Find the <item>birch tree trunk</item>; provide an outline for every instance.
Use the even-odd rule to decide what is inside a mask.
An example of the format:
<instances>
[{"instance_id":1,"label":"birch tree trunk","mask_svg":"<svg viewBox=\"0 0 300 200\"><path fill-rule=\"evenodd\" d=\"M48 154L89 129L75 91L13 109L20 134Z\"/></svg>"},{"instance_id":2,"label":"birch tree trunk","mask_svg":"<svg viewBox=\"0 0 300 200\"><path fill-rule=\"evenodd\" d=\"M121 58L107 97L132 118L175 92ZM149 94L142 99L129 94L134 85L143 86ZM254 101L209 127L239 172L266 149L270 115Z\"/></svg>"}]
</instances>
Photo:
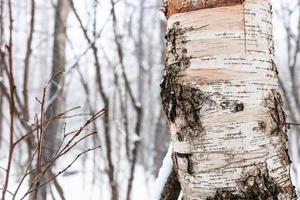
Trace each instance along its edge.
<instances>
[{"instance_id":1,"label":"birch tree trunk","mask_svg":"<svg viewBox=\"0 0 300 200\"><path fill-rule=\"evenodd\" d=\"M218 199L280 199L285 200L296 199L289 172L290 168L290 162L286 146L287 138L286 134L285 117L279 92L277 71L274 62L274 52L272 30L272 8L268 0L169 0L167 4L168 30L166 35L167 49L164 80L161 85L163 106L168 118L174 150L173 160L181 186L184 199L197 199L201 200Z\"/></svg>"},{"instance_id":2,"label":"birch tree trunk","mask_svg":"<svg viewBox=\"0 0 300 200\"><path fill-rule=\"evenodd\" d=\"M64 108L64 101L63 88L64 82L63 73L65 70L65 49L67 36L66 35L66 28L68 15L70 7L69 0L58 0L55 9L55 17L53 45L52 66L52 78L53 78L49 93L49 100L48 98L49 105L47 109L45 114L47 120L63 112ZM58 143L58 138L62 131L62 122L59 120L53 120L46 126L45 133L45 139L43 160L48 161L52 159L57 149ZM38 193L38 199L47 200L47 185L42 187ZM42 183L46 181L52 173L50 172L40 179Z\"/></svg>"}]
</instances>

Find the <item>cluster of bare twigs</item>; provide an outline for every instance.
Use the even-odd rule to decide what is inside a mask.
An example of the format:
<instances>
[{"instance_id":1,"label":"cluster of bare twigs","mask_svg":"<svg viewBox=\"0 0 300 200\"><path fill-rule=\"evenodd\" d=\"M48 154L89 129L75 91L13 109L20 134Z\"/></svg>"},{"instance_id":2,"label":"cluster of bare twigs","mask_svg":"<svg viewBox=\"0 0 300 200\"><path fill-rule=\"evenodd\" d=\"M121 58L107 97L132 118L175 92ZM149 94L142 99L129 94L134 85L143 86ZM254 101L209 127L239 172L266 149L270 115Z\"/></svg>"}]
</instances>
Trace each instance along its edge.
<instances>
[{"instance_id":1,"label":"cluster of bare twigs","mask_svg":"<svg viewBox=\"0 0 300 200\"><path fill-rule=\"evenodd\" d=\"M45 120L45 106L46 102L45 99L48 87L51 81L50 81L43 91L42 101L36 98L40 105L40 114L35 116L35 125L33 125L27 133L18 138L15 137L13 126L10 131L11 139L11 144L9 148L8 164L6 168L0 168L6 172L5 184L3 188L1 188L2 192L2 199L4 200L8 192L14 200L15 199L21 187L28 176L34 174L34 179L30 181L29 190L20 198L23 199L33 192L33 199L37 199L38 190L52 181L57 181L55 179L66 171L83 155L89 152L100 148L100 146L96 146L92 148L89 148L78 154L74 160L63 169L57 173L53 173L51 169L60 158L68 155L68 153L78 145L88 138L96 135L98 132L85 133L89 125L95 122L98 118L104 114L104 109L101 110L92 115L79 129L68 133L66 133L64 128L63 136L57 148L53 157L49 160L44 160L45 147L44 149L45 127L52 122L67 117L67 114L79 108L79 107L72 108L49 119ZM26 169L23 176L21 178L15 191L9 191L8 186L10 177L11 165L15 155L14 151L21 143L26 141L30 137L34 147L34 151ZM47 177L42 183L41 181L42 177ZM12 112L11 115L15 116L16 113ZM61 196L64 200L63 193L60 193ZM35 167L31 166L35 165Z\"/></svg>"},{"instance_id":2,"label":"cluster of bare twigs","mask_svg":"<svg viewBox=\"0 0 300 200\"><path fill-rule=\"evenodd\" d=\"M35 115L35 121L33 125L28 124L29 118L28 93L27 94L29 60L31 52L31 46L34 26L35 4L34 0L32 0L31 25L30 32L27 45L27 49L25 59L24 83L23 87L24 101L22 103L16 89L13 64L13 25L12 6L11 1L8 1L9 15L9 40L8 44L4 45L3 36L3 1L1 1L1 47L1 55L0 59L1 69L1 79L3 79L3 71L6 72L8 86L6 86L3 80L0 81L1 90L1 109L2 109L2 98L6 97L9 107L9 144L6 168L1 166L1 170L5 171L4 186L3 184L1 199L5 200L8 194L14 200L20 192L20 188L24 185L25 180L29 177L29 186L27 190L20 199L23 199L29 195L31 200L38 199L38 190L53 181L60 197L65 200L63 192L56 178L69 169L82 155L100 148L99 145L85 150L78 154L67 166L57 173L53 172L52 168L58 160L69 155L72 149L74 149L81 143L91 137L95 136L97 132L86 133L90 125L94 123L98 118L104 114L104 109L94 113L81 127L74 131L67 133L64 129L62 138L50 160L45 155L47 150L45 146L45 139L46 129L49 124L67 117L68 113L77 109L80 107L76 107L50 117L46 117L47 108L50 104L46 99L47 90L53 83L56 77L62 73L54 75L43 90L42 100L36 99L40 105L40 113ZM13 165L13 161L17 155L15 150L21 147L24 142L28 145L28 159L27 166L14 192L9 187ZM21 124L25 133L18 136L15 128L17 121ZM2 124L0 132L1 138L0 143L2 143L3 133ZM3 116L2 110L0 115ZM6 45L6 49L2 48ZM3 119L1 119L1 124Z\"/></svg>"}]
</instances>

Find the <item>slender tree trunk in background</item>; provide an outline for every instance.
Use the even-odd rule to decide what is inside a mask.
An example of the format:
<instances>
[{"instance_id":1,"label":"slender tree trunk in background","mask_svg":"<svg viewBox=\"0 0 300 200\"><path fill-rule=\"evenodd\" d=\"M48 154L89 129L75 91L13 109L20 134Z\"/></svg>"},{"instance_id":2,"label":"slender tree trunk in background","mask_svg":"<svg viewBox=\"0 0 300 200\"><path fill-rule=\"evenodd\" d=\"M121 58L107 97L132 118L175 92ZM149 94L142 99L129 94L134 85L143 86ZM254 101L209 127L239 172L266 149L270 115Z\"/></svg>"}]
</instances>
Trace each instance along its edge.
<instances>
[{"instance_id":1,"label":"slender tree trunk in background","mask_svg":"<svg viewBox=\"0 0 300 200\"><path fill-rule=\"evenodd\" d=\"M31 12L30 16L31 16L30 22L30 26L29 35L27 40L27 44L26 53L24 61L24 73L23 82L24 80L23 87L23 95L24 105L23 112L24 118L27 122L29 119L29 113L28 94L28 78L29 74L30 58L32 51L32 46L33 36L35 24L35 0L31 0Z\"/></svg>"},{"instance_id":2,"label":"slender tree trunk in background","mask_svg":"<svg viewBox=\"0 0 300 200\"><path fill-rule=\"evenodd\" d=\"M145 2L144 0L140 0L140 4L139 6L140 8L138 28L139 33L137 43L135 48L136 48L137 59L138 65L138 72L139 76L138 77L138 100L142 106L144 102L143 101L145 75L144 52L144 48L143 37L145 33L144 32L144 24L145 6Z\"/></svg>"},{"instance_id":3,"label":"slender tree trunk in background","mask_svg":"<svg viewBox=\"0 0 300 200\"><path fill-rule=\"evenodd\" d=\"M3 23L3 1L0 0L0 53L2 53L3 39L4 32ZM3 119L3 94L1 86L0 89L0 119ZM3 131L3 120L0 120L0 151L1 153L2 142L3 134L2 129ZM1 61L2 57L1 55L0 57L0 81L2 81L3 73L3 69L2 62L4 61Z\"/></svg>"},{"instance_id":4,"label":"slender tree trunk in background","mask_svg":"<svg viewBox=\"0 0 300 200\"><path fill-rule=\"evenodd\" d=\"M63 75L59 74L65 71L65 54L66 32L66 28L67 18L69 10L69 0L59 0L56 7L55 22L55 27L53 48L52 67L52 72L53 82L50 88L49 100L51 103L46 111L46 116L49 120L49 118L63 112L64 106L63 86L64 82ZM61 123L56 120L52 122L47 126L45 136L45 159L51 159L55 150L57 143L58 135L60 131L59 127Z\"/></svg>"},{"instance_id":5,"label":"slender tree trunk in background","mask_svg":"<svg viewBox=\"0 0 300 200\"><path fill-rule=\"evenodd\" d=\"M167 47L165 74L162 91L163 106L168 118L174 150L173 162L177 171L183 194L183 199L280 199L285 200L296 199L289 172L290 162L286 147L287 136L286 135L285 116L282 106L281 96L278 91L278 80L276 67L274 63L274 54L272 30L272 12L269 0L169 0L166 11L168 16Z\"/></svg>"},{"instance_id":6,"label":"slender tree trunk in background","mask_svg":"<svg viewBox=\"0 0 300 200\"><path fill-rule=\"evenodd\" d=\"M65 71L65 55L66 33L66 24L70 6L69 4L69 0L58 0L56 7L55 19L54 36L53 46L52 65L52 72L53 82L50 87L49 100L50 104L46 111L46 120L58 114L63 112L64 108L64 100L63 91L64 79L61 73ZM51 160L56 150L58 142L58 137L62 130L60 129L61 125L61 121L56 120L49 123L45 130L44 158L43 156L44 161ZM45 187L42 187L39 193L38 199L46 199L47 195L47 191Z\"/></svg>"},{"instance_id":7,"label":"slender tree trunk in background","mask_svg":"<svg viewBox=\"0 0 300 200\"><path fill-rule=\"evenodd\" d=\"M32 51L32 46L33 38L35 23L35 0L31 0L30 24L29 29L29 33L27 41L25 58L24 59L24 65L23 86L23 101L24 101L22 113L25 121L28 122L30 117L29 111L28 96L28 83L30 63L30 59ZM30 163L29 170L31 171L33 168L31 161L32 159L32 153L35 147L34 146L34 138L35 137L31 136L27 138L26 138L28 157L28 163ZM35 176L34 173L30 173L32 174L29 174L29 184L34 181ZM34 200L35 196L34 197L35 193L30 193L29 198L29 200ZM28 132L31 129L27 129Z\"/></svg>"}]
</instances>

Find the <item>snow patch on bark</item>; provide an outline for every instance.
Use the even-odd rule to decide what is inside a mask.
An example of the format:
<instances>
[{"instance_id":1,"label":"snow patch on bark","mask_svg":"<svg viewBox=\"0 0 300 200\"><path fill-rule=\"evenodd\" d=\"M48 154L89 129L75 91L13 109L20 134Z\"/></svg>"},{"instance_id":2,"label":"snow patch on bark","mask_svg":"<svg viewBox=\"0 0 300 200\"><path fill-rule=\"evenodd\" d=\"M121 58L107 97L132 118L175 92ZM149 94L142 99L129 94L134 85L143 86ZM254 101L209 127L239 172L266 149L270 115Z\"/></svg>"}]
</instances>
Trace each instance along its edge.
<instances>
[{"instance_id":1,"label":"snow patch on bark","mask_svg":"<svg viewBox=\"0 0 300 200\"><path fill-rule=\"evenodd\" d=\"M178 199L178 200L182 200L183 196L182 191L181 191L179 196Z\"/></svg>"}]
</instances>

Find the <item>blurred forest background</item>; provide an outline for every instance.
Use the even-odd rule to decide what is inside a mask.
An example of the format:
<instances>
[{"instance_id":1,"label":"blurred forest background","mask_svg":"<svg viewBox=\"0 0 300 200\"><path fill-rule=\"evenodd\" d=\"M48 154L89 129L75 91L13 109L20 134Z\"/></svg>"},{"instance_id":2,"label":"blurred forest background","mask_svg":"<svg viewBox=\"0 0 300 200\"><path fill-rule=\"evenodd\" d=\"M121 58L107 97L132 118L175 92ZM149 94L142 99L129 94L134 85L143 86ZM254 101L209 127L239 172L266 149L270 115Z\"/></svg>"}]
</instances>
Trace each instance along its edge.
<instances>
[{"instance_id":1,"label":"blurred forest background","mask_svg":"<svg viewBox=\"0 0 300 200\"><path fill-rule=\"evenodd\" d=\"M161 107L160 92L160 84L163 73L166 24L166 19L160 9L164 2L160 0L12 0L0 0L0 46L1 50L0 63L0 190L2 198L9 199L50 199L86 199L90 200L105 199L150 199L153 191L155 179L169 145L168 127ZM277 58L275 62L278 67L282 92L284 99L289 129L289 152L293 161L292 170L294 184L299 188L300 180L299 168L300 162L300 0L274 0L274 37Z\"/></svg>"}]
</instances>

